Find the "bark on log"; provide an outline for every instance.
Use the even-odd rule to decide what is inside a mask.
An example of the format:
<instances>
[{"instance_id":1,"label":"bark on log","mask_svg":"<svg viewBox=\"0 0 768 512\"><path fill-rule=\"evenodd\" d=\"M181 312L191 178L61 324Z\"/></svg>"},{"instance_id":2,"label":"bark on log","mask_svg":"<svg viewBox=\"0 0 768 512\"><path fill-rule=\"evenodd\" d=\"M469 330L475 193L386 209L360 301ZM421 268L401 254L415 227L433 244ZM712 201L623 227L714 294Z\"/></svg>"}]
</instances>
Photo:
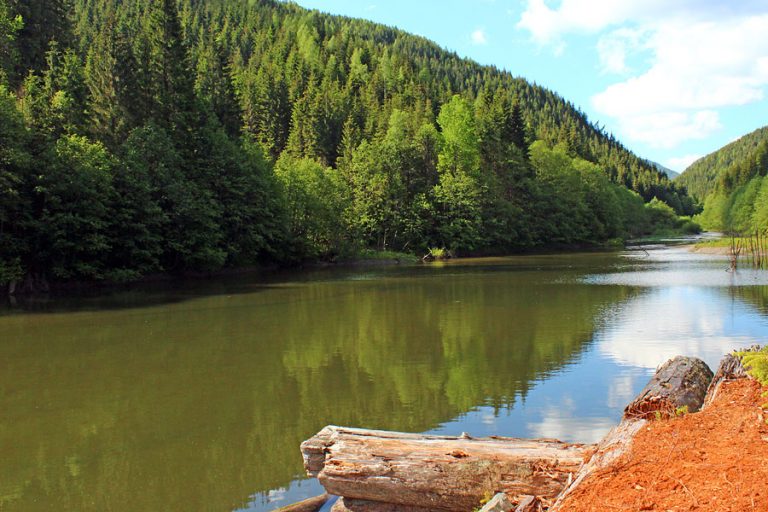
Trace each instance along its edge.
<instances>
[{"instance_id":1,"label":"bark on log","mask_svg":"<svg viewBox=\"0 0 768 512\"><path fill-rule=\"evenodd\" d=\"M326 502L329 498L328 493L314 497L283 507L277 509L273 512L317 512Z\"/></svg>"},{"instance_id":2,"label":"bark on log","mask_svg":"<svg viewBox=\"0 0 768 512\"><path fill-rule=\"evenodd\" d=\"M712 379L712 371L701 359L678 356L664 363L639 394L625 409L623 421L617 426L613 428L598 444L594 453L579 471L573 481L563 492L549 511L555 512L568 510L563 504L567 497L579 488L587 478L609 468L625 453L630 449L633 438L646 424L648 419L654 419L658 414L664 417L674 416L679 407L687 407L689 412L696 412L702 407L707 389Z\"/></svg>"},{"instance_id":3,"label":"bark on log","mask_svg":"<svg viewBox=\"0 0 768 512\"><path fill-rule=\"evenodd\" d=\"M708 387L713 377L712 371L702 360L697 358L677 356L663 364L641 392L624 410L624 419L652 419L656 417L673 417L680 408L686 408L686 412L697 412L703 404Z\"/></svg>"},{"instance_id":4,"label":"bark on log","mask_svg":"<svg viewBox=\"0 0 768 512\"><path fill-rule=\"evenodd\" d=\"M514 501L525 494L552 499L559 494L583 463L584 457L594 446L561 443L555 440L530 440L507 438L493 438L479 439L420 435L346 428L330 426L302 444L305 467L310 476L317 476L328 493L356 499L443 510L466 511L478 507L482 498L503 491Z\"/></svg>"},{"instance_id":5,"label":"bark on log","mask_svg":"<svg viewBox=\"0 0 768 512\"><path fill-rule=\"evenodd\" d=\"M723 382L744 378L748 376L746 370L743 366L740 358L732 353L726 355L721 361L712 381L707 391L703 407L707 406L714 400L718 393ZM745 352L758 351L762 348L758 345L754 345L748 349L742 350Z\"/></svg>"},{"instance_id":6,"label":"bark on log","mask_svg":"<svg viewBox=\"0 0 768 512\"><path fill-rule=\"evenodd\" d=\"M543 508L542 504L538 497L534 496L527 496L521 501L515 509L514 512L540 512Z\"/></svg>"},{"instance_id":7,"label":"bark on log","mask_svg":"<svg viewBox=\"0 0 768 512\"><path fill-rule=\"evenodd\" d=\"M332 507L330 512L443 512L443 510L418 507L414 507L394 504L340 497Z\"/></svg>"},{"instance_id":8,"label":"bark on log","mask_svg":"<svg viewBox=\"0 0 768 512\"><path fill-rule=\"evenodd\" d=\"M502 493L498 493L482 507L479 512L513 512L515 506L509 499L506 494Z\"/></svg>"}]
</instances>

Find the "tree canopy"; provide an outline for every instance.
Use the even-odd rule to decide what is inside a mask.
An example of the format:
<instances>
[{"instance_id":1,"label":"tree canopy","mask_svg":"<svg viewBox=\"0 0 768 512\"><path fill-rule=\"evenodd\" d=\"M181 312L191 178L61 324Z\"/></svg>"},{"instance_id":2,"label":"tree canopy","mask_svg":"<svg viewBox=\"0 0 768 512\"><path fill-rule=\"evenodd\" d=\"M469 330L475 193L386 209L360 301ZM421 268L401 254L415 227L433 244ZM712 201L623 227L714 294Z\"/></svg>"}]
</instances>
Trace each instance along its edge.
<instances>
[{"instance_id":1,"label":"tree canopy","mask_svg":"<svg viewBox=\"0 0 768 512\"><path fill-rule=\"evenodd\" d=\"M461 58L420 37L370 22L328 15L272 0L134 0L53 0L29 2L0 0L0 239L0 283L31 274L62 279L132 280L154 272L210 271L228 266L334 257L370 248L416 251L439 246L461 252L506 251L542 246L594 243L650 229L642 202L661 201L680 214L692 214L693 203L684 191L644 159L638 158L558 95L506 72Z\"/></svg>"}]
</instances>

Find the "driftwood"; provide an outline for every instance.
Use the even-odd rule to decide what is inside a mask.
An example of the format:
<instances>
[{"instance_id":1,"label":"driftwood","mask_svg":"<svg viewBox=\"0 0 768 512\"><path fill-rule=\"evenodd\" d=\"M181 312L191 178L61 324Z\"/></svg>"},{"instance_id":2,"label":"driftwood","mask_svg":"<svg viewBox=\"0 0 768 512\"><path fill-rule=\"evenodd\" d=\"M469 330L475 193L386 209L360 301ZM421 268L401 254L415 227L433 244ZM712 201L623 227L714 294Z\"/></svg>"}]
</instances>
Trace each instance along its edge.
<instances>
[{"instance_id":1,"label":"driftwood","mask_svg":"<svg viewBox=\"0 0 768 512\"><path fill-rule=\"evenodd\" d=\"M468 436L456 437L435 436L355 429L330 426L302 444L305 467L310 476L317 476L327 492L345 497L346 507L350 508L350 498L427 509L466 511L478 507L482 499L497 492L504 492L515 502L526 494L553 500L571 480L580 467L591 446L564 443L554 440L529 440L509 438L472 439Z\"/></svg>"},{"instance_id":2,"label":"driftwood","mask_svg":"<svg viewBox=\"0 0 768 512\"><path fill-rule=\"evenodd\" d=\"M479 512L512 512L515 510L515 506L509 499L505 493L498 493L482 507Z\"/></svg>"},{"instance_id":3,"label":"driftwood","mask_svg":"<svg viewBox=\"0 0 768 512\"><path fill-rule=\"evenodd\" d=\"M314 497L283 507L277 509L273 512L317 512L326 502L329 498L328 494L324 494L319 496Z\"/></svg>"},{"instance_id":4,"label":"driftwood","mask_svg":"<svg viewBox=\"0 0 768 512\"><path fill-rule=\"evenodd\" d=\"M439 509L434 509L401 505L396 504L355 499L340 497L331 508L331 512L443 512Z\"/></svg>"},{"instance_id":5,"label":"driftwood","mask_svg":"<svg viewBox=\"0 0 768 512\"><path fill-rule=\"evenodd\" d=\"M712 372L703 361L695 358L677 357L663 364L638 396L627 406L622 422L608 433L598 445L567 444L554 440L530 440L507 438L474 439L468 436L449 437L366 430L329 426L301 445L308 476L316 476L329 493L343 496L333 507L333 512L412 512L465 511L476 509L483 498L500 492L510 499L496 498L492 510L503 510L513 503L517 512L538 512L556 500L550 511L565 510L563 503L588 477L606 469L630 449L632 438L646 425L648 419L670 416L682 411L695 412L702 407L706 393L712 379ZM722 381L744 371L738 365L724 361L718 373Z\"/></svg>"},{"instance_id":6,"label":"driftwood","mask_svg":"<svg viewBox=\"0 0 768 512\"><path fill-rule=\"evenodd\" d=\"M648 419L673 416L684 408L688 412L696 412L702 407L707 389L712 379L712 371L701 359L678 356L664 363L639 394L625 409L623 421L611 430L598 444L594 453L579 471L573 481L558 498L550 512L565 511L562 504L566 498L581 486L588 477L599 473L610 466L630 449L633 438L646 424Z\"/></svg>"},{"instance_id":7,"label":"driftwood","mask_svg":"<svg viewBox=\"0 0 768 512\"><path fill-rule=\"evenodd\" d=\"M701 359L689 357L678 356L663 364L636 398L625 408L624 419L651 419L661 417L673 417L679 412L697 412L703 404L708 387L713 377L712 371Z\"/></svg>"}]
</instances>

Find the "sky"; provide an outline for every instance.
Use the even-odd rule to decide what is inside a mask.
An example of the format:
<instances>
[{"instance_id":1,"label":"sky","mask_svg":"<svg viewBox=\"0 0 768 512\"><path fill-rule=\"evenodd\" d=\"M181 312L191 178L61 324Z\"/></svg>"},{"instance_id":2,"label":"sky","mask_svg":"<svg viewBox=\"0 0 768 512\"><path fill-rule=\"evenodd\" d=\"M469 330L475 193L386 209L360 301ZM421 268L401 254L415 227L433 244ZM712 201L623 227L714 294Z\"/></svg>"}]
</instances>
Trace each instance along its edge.
<instances>
[{"instance_id":1,"label":"sky","mask_svg":"<svg viewBox=\"0 0 768 512\"><path fill-rule=\"evenodd\" d=\"M679 172L699 158L768 123L768 0L332 0L298 0L298 5L335 14L368 19L426 37L445 48L483 64L493 65L559 93L639 155Z\"/></svg>"}]
</instances>

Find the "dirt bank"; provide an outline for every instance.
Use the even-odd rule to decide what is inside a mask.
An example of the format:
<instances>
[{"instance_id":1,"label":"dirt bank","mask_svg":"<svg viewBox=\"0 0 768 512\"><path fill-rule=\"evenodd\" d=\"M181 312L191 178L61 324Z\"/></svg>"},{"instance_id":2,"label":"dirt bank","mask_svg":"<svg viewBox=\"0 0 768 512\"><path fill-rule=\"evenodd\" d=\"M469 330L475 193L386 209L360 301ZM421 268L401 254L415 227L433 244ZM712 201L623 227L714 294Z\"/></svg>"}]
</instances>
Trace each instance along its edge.
<instances>
[{"instance_id":1,"label":"dirt bank","mask_svg":"<svg viewBox=\"0 0 768 512\"><path fill-rule=\"evenodd\" d=\"M715 401L704 411L669 420L652 422L635 439L629 452L612 466L589 478L564 502L562 510L573 512L600 511L686 511L693 510L727 512L768 511L768 412L760 407L768 401L768 388L762 388L755 380L743 379L724 384Z\"/></svg>"}]
</instances>

